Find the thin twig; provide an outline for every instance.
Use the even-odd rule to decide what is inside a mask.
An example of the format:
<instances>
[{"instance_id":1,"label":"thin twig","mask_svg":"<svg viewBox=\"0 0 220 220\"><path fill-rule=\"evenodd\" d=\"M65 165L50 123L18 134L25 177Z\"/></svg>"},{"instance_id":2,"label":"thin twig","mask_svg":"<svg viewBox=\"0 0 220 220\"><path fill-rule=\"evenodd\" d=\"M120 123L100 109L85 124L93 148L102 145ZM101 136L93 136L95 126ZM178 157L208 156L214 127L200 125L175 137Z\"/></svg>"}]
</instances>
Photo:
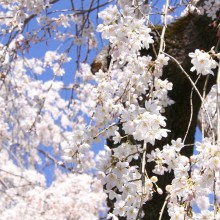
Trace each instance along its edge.
<instances>
[{"instance_id":1,"label":"thin twig","mask_svg":"<svg viewBox=\"0 0 220 220\"><path fill-rule=\"evenodd\" d=\"M217 76L217 101L216 105L217 109L217 135L216 133L217 137L217 144L219 144L220 142L220 62L219 60L219 64ZM216 178L215 171L213 171L214 178L213 185L214 201L214 219L216 219L218 209L216 190ZM214 139L213 142L215 141Z\"/></svg>"},{"instance_id":2,"label":"thin twig","mask_svg":"<svg viewBox=\"0 0 220 220\"><path fill-rule=\"evenodd\" d=\"M170 196L168 194L164 202L160 212L159 220L162 220L162 217L167 203Z\"/></svg>"},{"instance_id":3,"label":"thin twig","mask_svg":"<svg viewBox=\"0 0 220 220\"><path fill-rule=\"evenodd\" d=\"M191 124L193 116L193 102L192 101L194 88L192 88L190 95L190 119L188 124L187 131L186 130L185 136L183 140L183 143L185 143L186 138L188 134ZM201 73L195 82L195 86L198 81L201 75Z\"/></svg>"},{"instance_id":4,"label":"thin twig","mask_svg":"<svg viewBox=\"0 0 220 220\"><path fill-rule=\"evenodd\" d=\"M144 141L143 150L142 162L141 173L142 188L142 192L140 206L137 216L136 220L141 220L141 214L143 206L144 198L144 197L146 194L145 178L145 172L146 158L146 154L147 146L146 141Z\"/></svg>"},{"instance_id":5,"label":"thin twig","mask_svg":"<svg viewBox=\"0 0 220 220\"><path fill-rule=\"evenodd\" d=\"M96 135L92 138L95 139L97 138L106 131L110 129L112 127L116 125L119 125L119 123L112 123L112 124L102 130Z\"/></svg>"},{"instance_id":6,"label":"thin twig","mask_svg":"<svg viewBox=\"0 0 220 220\"><path fill-rule=\"evenodd\" d=\"M205 126L204 117L203 110L203 106L200 108L202 109L201 120L201 126L202 136L202 140L205 136ZM206 94L206 90L209 77L209 75L207 75L203 90L203 99L205 99ZM207 132L208 134L208 129L209 129L207 126Z\"/></svg>"},{"instance_id":7,"label":"thin twig","mask_svg":"<svg viewBox=\"0 0 220 220\"><path fill-rule=\"evenodd\" d=\"M38 152L42 154L47 158L51 160L55 165L62 167L67 170L73 173L73 169L68 167L63 163L61 163L53 157L47 152L46 152L41 149L37 148Z\"/></svg>"},{"instance_id":8,"label":"thin twig","mask_svg":"<svg viewBox=\"0 0 220 220\"><path fill-rule=\"evenodd\" d=\"M213 135L214 135L214 132L211 120L206 108L204 104L204 100L195 84L188 74L183 68L178 60L172 56L164 52L163 53L172 59L178 66L185 75L189 80L191 84L194 88L198 95L202 103L202 105L206 114L206 116L207 116L210 127L211 130Z\"/></svg>"},{"instance_id":9,"label":"thin twig","mask_svg":"<svg viewBox=\"0 0 220 220\"><path fill-rule=\"evenodd\" d=\"M160 42L159 53L157 54L163 53L161 52L165 51L165 34L167 26L167 16L169 4L169 0L166 0L165 8L163 16L164 16L164 24L162 30L162 32L160 38Z\"/></svg>"}]
</instances>

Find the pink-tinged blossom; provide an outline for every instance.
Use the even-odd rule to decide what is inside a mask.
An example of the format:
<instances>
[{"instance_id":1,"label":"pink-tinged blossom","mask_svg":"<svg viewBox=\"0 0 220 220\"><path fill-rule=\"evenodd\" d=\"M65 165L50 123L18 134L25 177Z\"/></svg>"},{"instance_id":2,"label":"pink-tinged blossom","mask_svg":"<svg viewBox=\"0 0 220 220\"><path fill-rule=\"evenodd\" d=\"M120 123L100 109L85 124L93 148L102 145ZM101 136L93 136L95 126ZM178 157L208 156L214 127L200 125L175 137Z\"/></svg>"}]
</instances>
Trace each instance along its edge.
<instances>
[{"instance_id":1,"label":"pink-tinged blossom","mask_svg":"<svg viewBox=\"0 0 220 220\"><path fill-rule=\"evenodd\" d=\"M202 14L206 14L207 16L212 18L213 20L216 19L216 15L219 8L220 8L220 4L218 0L207 0L205 1L204 2L204 6L199 8L200 9L200 13Z\"/></svg>"},{"instance_id":2,"label":"pink-tinged blossom","mask_svg":"<svg viewBox=\"0 0 220 220\"><path fill-rule=\"evenodd\" d=\"M127 175L128 171L127 166L128 168L129 164L128 162L118 162L113 170L113 173L117 175L117 177L121 178L123 175Z\"/></svg>"},{"instance_id":3,"label":"pink-tinged blossom","mask_svg":"<svg viewBox=\"0 0 220 220\"><path fill-rule=\"evenodd\" d=\"M20 195L15 196L13 190L8 190L7 194L13 196L14 200L11 204L8 203L7 199L4 195L1 199L1 216L4 219L13 219L15 218L19 220L30 219L49 220L55 217L58 219L63 219L75 217L80 220L87 218L93 220L98 220L98 212L101 211L98 207L102 207L105 201L106 197L105 193L102 192L102 188L100 182L96 179L86 174L80 175L71 174L68 179L65 178L65 174L61 174L57 180L50 187L46 189L42 186L34 186L26 188L25 192L19 191L24 195L22 198L18 196ZM8 206L7 210L2 208ZM35 179L38 177L36 175Z\"/></svg>"},{"instance_id":4,"label":"pink-tinged blossom","mask_svg":"<svg viewBox=\"0 0 220 220\"><path fill-rule=\"evenodd\" d=\"M197 74L200 74L205 75L210 74L214 75L213 71L211 70L216 68L218 64L211 56L211 55L205 52L201 51L198 48L197 50L196 48L195 53L190 53L189 56L190 57L192 58L191 62L193 65L193 67L189 70L192 71L192 72L196 70Z\"/></svg>"}]
</instances>

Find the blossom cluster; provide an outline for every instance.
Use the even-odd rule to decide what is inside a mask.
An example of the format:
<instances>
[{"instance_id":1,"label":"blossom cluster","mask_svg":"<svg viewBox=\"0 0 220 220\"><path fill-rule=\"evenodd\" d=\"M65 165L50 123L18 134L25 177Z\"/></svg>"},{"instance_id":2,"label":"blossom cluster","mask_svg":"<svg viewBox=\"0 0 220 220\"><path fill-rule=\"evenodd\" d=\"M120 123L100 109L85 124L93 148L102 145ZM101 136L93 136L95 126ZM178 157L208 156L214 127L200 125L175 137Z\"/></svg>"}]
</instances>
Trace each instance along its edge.
<instances>
[{"instance_id":1,"label":"blossom cluster","mask_svg":"<svg viewBox=\"0 0 220 220\"><path fill-rule=\"evenodd\" d=\"M146 144L154 144L156 140L160 140L167 135L168 130L164 128L166 126L165 117L161 115L165 107L173 103L168 96L168 91L172 89L172 84L166 80L161 80L163 66L168 64L169 58L162 54L160 54L155 61L149 56L141 57L139 53L141 48L148 49L153 40L150 34L151 29L147 25L146 18L137 17L133 6L119 1L120 12L116 6L110 6L106 10L101 12L100 16L103 20L103 24L98 26L98 31L102 32L102 36L111 42L111 59L110 69L105 73L101 70L94 75L94 78L97 82L96 90L99 101L92 118L95 123L106 124L106 137L111 137L118 146L111 150L106 146L105 151L101 151L97 157L97 161L98 175L106 189L110 200L115 200L113 213L109 213L109 218L117 219L117 216L123 216L131 220L143 215L138 209L151 198L153 192L162 193L161 189L156 184L157 180L156 176L148 177L145 176L145 171L140 172L139 166L131 166L129 162L138 159L140 154L144 154L143 145L129 143L129 136L133 138L137 141L142 141ZM124 135L119 132L117 126L111 126L115 120L115 115L119 119ZM95 117L101 114L103 117Z\"/></svg>"},{"instance_id":2,"label":"blossom cluster","mask_svg":"<svg viewBox=\"0 0 220 220\"><path fill-rule=\"evenodd\" d=\"M3 167L4 171L0 174L4 177L4 181L8 183L11 179L11 174L17 176L11 184L12 184L1 197L0 207L1 213L1 218L7 220L12 219L16 219L20 220L29 219L50 220L54 219L58 220L73 219L85 220L84 219L98 220L99 212L106 210L100 208L104 206L106 195L102 189L101 184L98 180L87 174L69 174L67 179L67 174L57 173L56 176L57 180L49 187L45 186L44 176L33 170L25 170L20 178L18 174L20 172L15 165L7 163L7 168ZM16 187L20 188L18 195ZM17 183L13 182L17 179Z\"/></svg>"},{"instance_id":3,"label":"blossom cluster","mask_svg":"<svg viewBox=\"0 0 220 220\"><path fill-rule=\"evenodd\" d=\"M208 0L204 1L204 3L202 7L199 7L199 10L201 14L206 14L207 16L212 18L213 20L217 18L217 13L220 7L220 3L219 0Z\"/></svg>"},{"instance_id":4,"label":"blossom cluster","mask_svg":"<svg viewBox=\"0 0 220 220\"><path fill-rule=\"evenodd\" d=\"M10 1L2 0L0 2L1 4L1 8L3 8L3 10L1 10L1 17L4 17L4 19L1 19L1 25L5 26L10 28L10 31L13 31L14 28L22 29L25 24L26 20L29 16L41 13L47 8L51 5L49 0L45 1L39 1L35 0L30 2L26 0L25 1L21 0L15 1Z\"/></svg>"},{"instance_id":5,"label":"blossom cluster","mask_svg":"<svg viewBox=\"0 0 220 220\"><path fill-rule=\"evenodd\" d=\"M210 137L214 135L216 139L217 137L216 138L217 128L217 85L214 85L209 93L205 99L204 103L204 107L203 105L200 111L199 118L199 119L201 123L201 126L203 130L203 135L206 136Z\"/></svg>"},{"instance_id":6,"label":"blossom cluster","mask_svg":"<svg viewBox=\"0 0 220 220\"><path fill-rule=\"evenodd\" d=\"M220 169L219 150L219 145L213 145L209 139L205 139L201 142L197 142L195 149L197 153L189 158L186 157L180 154L180 150L185 146L180 138L175 141L172 141L172 145L165 145L162 150L156 149L147 155L149 162L154 161L156 165L153 172L160 175L164 175L164 173L173 171L175 176L171 184L166 186L166 189L169 196L168 205L168 210L169 214L172 218L170 219L219 219L220 213L216 214L213 210L214 207L219 205L219 197L218 197L220 189L219 173ZM215 198L213 202L210 198L213 194ZM195 206L200 211L194 211Z\"/></svg>"},{"instance_id":7,"label":"blossom cluster","mask_svg":"<svg viewBox=\"0 0 220 220\"><path fill-rule=\"evenodd\" d=\"M216 57L220 58L220 52L219 54L215 54L212 48L210 52L210 53L205 52L198 49L197 50L196 48L195 53L190 53L189 56L190 57L192 58L191 62L193 65L193 67L189 70L192 71L192 72L196 70L197 74L200 74L205 75L210 74L214 75L212 69L215 69L218 65L218 64L213 57L215 58Z\"/></svg>"},{"instance_id":8,"label":"blossom cluster","mask_svg":"<svg viewBox=\"0 0 220 220\"><path fill-rule=\"evenodd\" d=\"M71 47L85 43L89 49L97 46L93 32L93 26L89 19L89 11L78 13L77 10L55 9L54 5L60 1L8 1L2 0L0 8L0 34L1 38L0 51L0 86L1 98L0 110L1 114L0 118L1 124L0 128L1 138L0 156L1 160L0 165L1 180L0 178L0 200L1 219L72 219L98 219L106 198L99 181L91 174L86 172L92 169L95 165L90 143L85 144L78 148L76 153L70 158L77 160L70 163L64 163L62 156L69 146L77 146L79 136L86 128L86 120L81 116L84 112L80 102L73 102L64 96L64 91L73 91L78 85L68 82L68 86L62 81L66 74L66 65L71 62L70 53ZM70 45L56 46L67 39L72 41ZM73 29L74 24L79 28L77 34ZM88 17L88 26L82 18ZM51 175L47 174L49 168ZM86 173L81 175L83 169ZM82 59L78 57L78 62Z\"/></svg>"},{"instance_id":9,"label":"blossom cluster","mask_svg":"<svg viewBox=\"0 0 220 220\"><path fill-rule=\"evenodd\" d=\"M0 154L1 160L0 164L1 182L1 202L0 207L3 219L29 219L33 218L38 219L55 219L65 219L76 215L78 219L82 219L86 216L90 219L98 219L99 211L105 201L105 197L97 180L88 175L58 174L51 187L47 188L45 177L38 170L46 164L55 164L57 168L62 167L71 170L73 166L67 166L61 161L61 152L66 150L65 145L66 142L73 147L77 142L79 133L77 130L83 131L83 120L80 127L77 122L73 122L72 117L80 111L80 106L77 105L68 107L69 101L62 98L60 92L65 87L62 82L53 80L44 81L33 79L29 73L40 75L44 75L47 68L55 69L57 63L61 64L69 60L65 54L58 54L52 51L48 51L45 55L43 60L33 59L24 59L19 56L12 60L3 57L3 54L6 49L1 44L2 56L1 69L5 71L1 75L0 89L1 93L0 119L1 123L1 149ZM77 162L81 164L78 170L87 170L94 167L93 153L90 149L90 145L83 145L76 156ZM48 147L53 147L53 156L43 151L41 146ZM13 51L8 48L7 52L9 56L13 56ZM58 73L54 71L54 77ZM93 182L96 186L92 188ZM74 203L77 199L78 203ZM46 156L44 159L42 155Z\"/></svg>"},{"instance_id":10,"label":"blossom cluster","mask_svg":"<svg viewBox=\"0 0 220 220\"><path fill-rule=\"evenodd\" d=\"M119 0L119 7L111 6L101 13L100 15L104 23L98 26L98 31L102 32L102 36L111 42L111 62L109 70L105 74L100 70L95 74L94 78L98 78L98 90L101 83L105 96L100 95L99 99L109 102L109 98L121 90L112 81L120 82L123 89L122 96L117 96L117 103L119 102L118 97L120 97L123 105L118 108L118 116L122 132L113 126L106 126L105 133L112 138L115 145L114 149L110 149L106 146L104 151L97 155L99 174L110 200L115 201L113 212L109 214L109 218L118 219L118 216L122 216L128 219L137 219L144 215L138 209L152 197L154 192L159 193L164 193L157 185L157 176L147 176L146 171L137 166L131 166L129 162L140 159L144 163L145 148L148 143L154 145L156 140L160 140L167 135L165 118L161 114L165 107L173 103L166 94L172 88L172 84L166 81L160 79L162 72L163 66L167 64L169 58L160 53L154 62L150 56L140 57L139 52L141 48L148 48L153 41L151 36L149 27L144 27L148 22L143 20L148 16L141 18L136 16L135 9L128 3L123 2L121 5ZM168 204L168 213L172 219L192 219L215 218L219 219L218 212L209 209L213 207L217 208L219 199L216 198L214 204L209 200L210 195L218 195L219 189L218 182L212 182L218 179L219 171L219 164L218 145L205 139L216 151L212 154L206 150L202 151L197 146L198 155L188 158L180 153L181 149L185 146L180 138L176 140L172 140L172 145L168 145L164 146L163 150L155 149L152 153L147 155L147 162L156 162L153 172L158 175L166 175L166 172L174 172L174 178L171 185L168 185L166 189L169 195ZM189 55L192 59L193 66L191 70L203 75L214 74L213 71L218 65L215 58L219 58L219 54L216 54L212 48L209 54L203 51L197 50ZM209 174L211 181L204 187L204 182ZM196 206L199 208L199 213L191 209ZM147 42L141 40L144 32ZM164 85L162 94L160 94L160 86ZM143 141L142 144L133 144L138 141ZM145 67L140 67L143 59ZM144 81L144 89L140 88ZM214 191L212 185L216 183ZM133 21L128 25L128 20ZM108 121L108 116L103 123ZM130 140L131 136L134 141L134 143ZM111 95L110 93L108 88L111 88ZM105 83L111 78L108 84ZM93 120L98 120L94 116ZM140 85L136 88L135 84ZM120 75L123 70L123 76ZM147 79L141 76L149 77ZM131 25L134 23L139 25ZM141 74L143 70L145 74ZM151 89L153 84L153 92ZM202 200L205 204L204 208ZM161 96L163 100L161 103Z\"/></svg>"}]
</instances>

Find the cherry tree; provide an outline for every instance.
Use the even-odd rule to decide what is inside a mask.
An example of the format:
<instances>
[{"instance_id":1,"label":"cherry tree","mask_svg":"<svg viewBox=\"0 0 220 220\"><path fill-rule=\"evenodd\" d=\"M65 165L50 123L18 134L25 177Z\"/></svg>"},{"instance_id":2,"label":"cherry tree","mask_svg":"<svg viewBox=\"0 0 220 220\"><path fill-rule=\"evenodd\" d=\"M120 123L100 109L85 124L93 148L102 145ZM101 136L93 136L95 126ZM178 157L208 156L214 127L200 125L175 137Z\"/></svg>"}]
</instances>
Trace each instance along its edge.
<instances>
[{"instance_id":1,"label":"cherry tree","mask_svg":"<svg viewBox=\"0 0 220 220\"><path fill-rule=\"evenodd\" d=\"M107 196L103 192L101 184L90 170L96 166L89 143L84 143L79 150L77 147L81 138L86 135L87 124L84 116L88 107L75 99L75 91L78 87L78 82L73 73L67 77L72 77L68 84L64 83L65 64L71 61L70 53L73 47L75 51L80 49L83 42L88 45L84 47L89 50L95 46L95 41L92 24L89 17L100 5L92 3L88 6L82 4L75 7L72 1L64 5L58 1L20 1L1 1L1 42L0 46L1 66L1 148L0 152L1 162L0 168L1 176L0 182L1 192L1 219L97 219ZM64 163L62 157L70 149L69 145L76 156L76 162ZM51 166L52 176L49 180L45 178L44 169L48 171ZM86 55L81 59L78 51L75 59L79 64ZM65 96L65 91L68 91L69 98Z\"/></svg>"},{"instance_id":2,"label":"cherry tree","mask_svg":"<svg viewBox=\"0 0 220 220\"><path fill-rule=\"evenodd\" d=\"M53 0L49 1L1 0L0 65L1 116L0 181L1 193L0 207L3 219L100 219L100 212L105 212L108 219L126 219L130 220L151 219L219 219L220 187L220 156L219 152L220 128L219 90L220 84L219 72L220 46L219 14L220 4L218 0L190 1L171 1L167 0L163 2L138 0L96 1L70 1ZM202 141L195 143L194 135L198 123L202 132ZM95 155L92 146L105 139L104 147ZM48 167L52 167L53 180L48 179ZM193 145L196 152L193 155ZM98 50L102 51L96 56Z\"/></svg>"}]
</instances>

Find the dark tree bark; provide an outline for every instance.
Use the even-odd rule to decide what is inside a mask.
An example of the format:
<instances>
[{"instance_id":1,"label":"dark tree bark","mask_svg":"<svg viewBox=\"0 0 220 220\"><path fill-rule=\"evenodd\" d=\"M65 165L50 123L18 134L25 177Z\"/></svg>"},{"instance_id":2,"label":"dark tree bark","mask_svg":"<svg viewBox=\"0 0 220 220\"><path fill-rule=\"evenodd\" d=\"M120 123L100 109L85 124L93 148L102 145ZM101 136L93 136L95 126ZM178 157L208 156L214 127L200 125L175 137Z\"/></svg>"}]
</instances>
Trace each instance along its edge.
<instances>
[{"instance_id":1,"label":"dark tree bark","mask_svg":"<svg viewBox=\"0 0 220 220\"><path fill-rule=\"evenodd\" d=\"M192 118L189 131L185 140L185 144L194 144L194 137L197 124L198 113L201 106L201 100L187 77L176 63L171 59L168 65L164 69L162 79L168 79L168 81L173 83L173 89L169 93L169 97L176 102L165 109L164 115L167 119L167 129L172 130L169 133L168 137L156 142L155 146L148 145L147 150L149 154L154 149L159 147L161 149L165 144L170 144L173 139L181 138L184 139L190 119L190 115L192 114ZM181 18L174 23L168 26L165 37L166 47L165 52L175 58L189 75L193 82L197 81L198 75L194 72L189 72L192 65L188 54L195 51L197 49L208 51L217 44L218 39L217 34L217 30L212 26L210 26L211 21L207 17L190 14L186 17ZM166 198L165 187L172 182L174 175L171 171L171 173L166 173L162 176L158 176L158 186L165 192L161 195L154 193L153 198L144 205L143 209L145 213L144 220L155 220L159 219L160 212ZM206 93L208 93L212 86L216 81L216 74L213 76L200 76L196 84L196 85L201 95L206 82L207 80ZM144 50L140 51L142 56L149 54L154 57L157 55L152 51L157 51L158 51L159 37L155 37L154 50L152 46L148 51ZM183 148L181 153L189 158L193 153L193 146L188 146ZM146 164L146 169L149 176L156 175L152 173L155 164L152 162ZM165 208L162 219L166 220L170 219ZM110 148L116 147L110 139L107 142ZM191 111L190 99L191 93L192 91L192 107L193 111ZM92 68L98 64L97 60L93 64ZM110 200L108 205L112 206L112 202ZM109 64L106 60L105 65ZM98 66L100 67L104 69L102 65ZM159 26L157 31L161 29ZM119 130L123 133L122 129ZM120 218L121 220L126 218Z\"/></svg>"}]
</instances>

